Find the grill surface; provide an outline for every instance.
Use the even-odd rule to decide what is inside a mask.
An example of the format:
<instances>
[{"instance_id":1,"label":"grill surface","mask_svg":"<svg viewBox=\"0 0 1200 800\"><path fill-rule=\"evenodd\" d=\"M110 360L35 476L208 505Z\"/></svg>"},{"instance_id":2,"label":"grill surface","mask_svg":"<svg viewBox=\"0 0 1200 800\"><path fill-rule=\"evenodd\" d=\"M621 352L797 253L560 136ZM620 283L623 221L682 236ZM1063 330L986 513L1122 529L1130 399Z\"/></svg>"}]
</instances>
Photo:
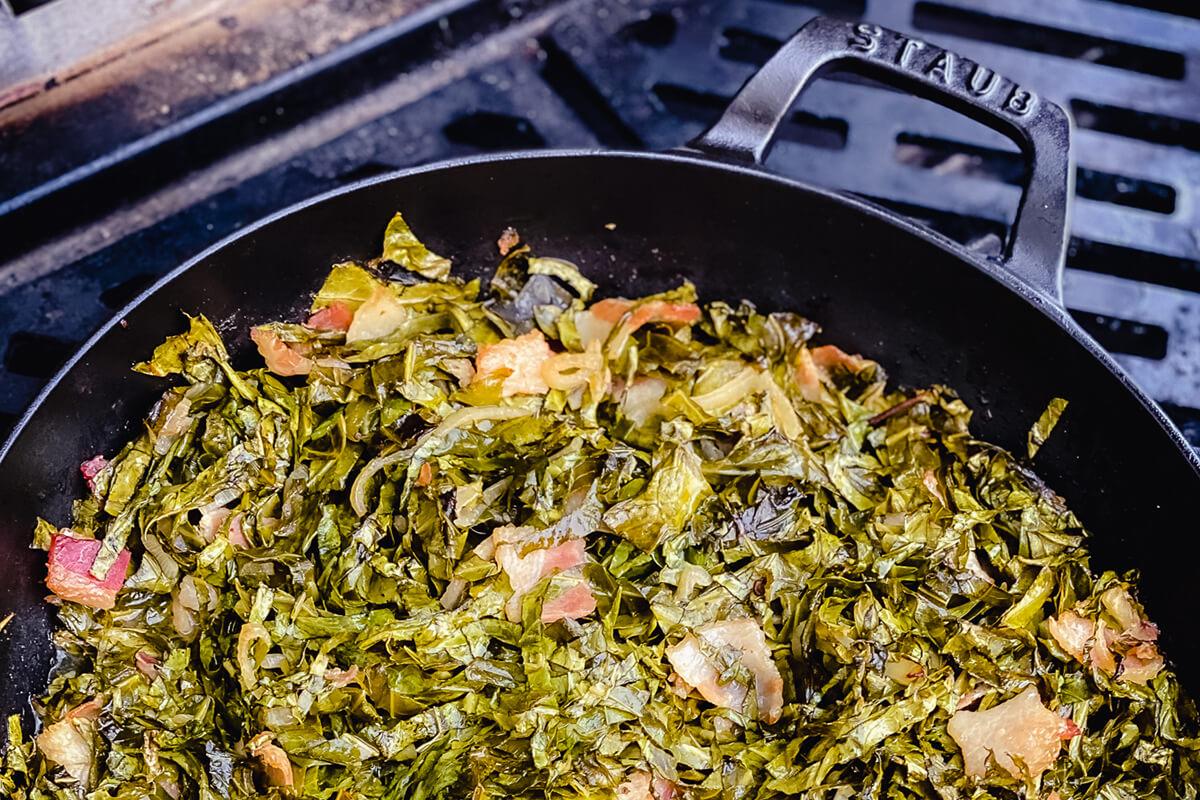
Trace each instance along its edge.
<instances>
[{"instance_id":1,"label":"grill surface","mask_svg":"<svg viewBox=\"0 0 1200 800\"><path fill-rule=\"evenodd\" d=\"M39 137L21 136L10 107L0 118L0 341L0 424L7 426L84 338L156 277L209 244L270 211L362 177L455 155L519 148L596 146L661 149L680 145L712 120L738 87L787 35L816 13L868 18L957 49L1070 107L1076 119L1077 190L1066 286L1067 303L1076 317L1174 417L1200 448L1200 105L1200 13L1162 0L943 0L735 0L731 2L458 2L430 4L337 46L301 67L290 64L245 90L215 93L155 123L118 115L105 131L106 152L90 153L76 143L88 106L65 103ZM768 164L780 173L866 195L980 249L996 248L1015 210L1024 165L1013 147L1001 137L956 115L851 76L834 76L815 85L795 110ZM373 7L355 12L366 19L390 19ZM100 99L121 103L118 85ZM30 14L54 12L57 0Z\"/></svg>"}]
</instances>

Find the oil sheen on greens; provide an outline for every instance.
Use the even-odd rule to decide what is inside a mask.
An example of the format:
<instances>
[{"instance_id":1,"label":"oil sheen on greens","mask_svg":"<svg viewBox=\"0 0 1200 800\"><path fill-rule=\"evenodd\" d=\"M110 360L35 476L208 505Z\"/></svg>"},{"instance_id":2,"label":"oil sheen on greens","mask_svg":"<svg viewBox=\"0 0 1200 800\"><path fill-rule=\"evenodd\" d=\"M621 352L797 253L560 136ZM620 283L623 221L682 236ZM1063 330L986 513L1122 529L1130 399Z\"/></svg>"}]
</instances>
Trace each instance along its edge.
<instances>
[{"instance_id":1,"label":"oil sheen on greens","mask_svg":"<svg viewBox=\"0 0 1200 800\"><path fill-rule=\"evenodd\" d=\"M164 394L141 434L100 468L70 521L39 522L35 543L44 547L63 528L102 542L90 572L101 577L128 550L133 562L111 611L62 600L55 642L63 654L38 709L44 733L26 738L12 719L0 793L11 798L581 798L1104 798L1196 798L1199 782L1195 711L1161 656L1128 577L1090 572L1080 522L1015 456L970 436L970 410L946 387L907 393L888 388L880 365L810 341L819 329L802 317L716 301L697 308L692 285L633 301L592 299L597 287L569 263L515 248L487 284L455 278L398 216L388 226L384 257L368 264L338 263L315 296L311 320L260 326L254 340L283 378L265 369L258 354L236 370L217 331L200 316L137 369L164 377ZM1057 400L1030 442L1040 444L1064 408Z\"/></svg>"}]
</instances>

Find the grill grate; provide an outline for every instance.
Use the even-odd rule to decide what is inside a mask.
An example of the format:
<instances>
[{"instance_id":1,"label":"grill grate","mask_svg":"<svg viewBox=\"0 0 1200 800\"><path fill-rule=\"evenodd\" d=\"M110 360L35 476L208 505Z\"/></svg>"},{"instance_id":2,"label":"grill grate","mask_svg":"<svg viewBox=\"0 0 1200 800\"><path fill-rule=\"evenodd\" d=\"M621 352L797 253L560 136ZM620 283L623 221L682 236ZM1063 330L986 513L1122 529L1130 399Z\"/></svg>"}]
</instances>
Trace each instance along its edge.
<instances>
[{"instance_id":1,"label":"grill grate","mask_svg":"<svg viewBox=\"0 0 1200 800\"><path fill-rule=\"evenodd\" d=\"M0 334L7 345L0 363L0 414L16 415L76 344L153 279L196 251L261 215L315 193L396 168L466 153L517 148L591 146L662 149L680 145L712 121L739 86L789 33L817 12L868 19L935 40L1030 85L1070 108L1076 120L1077 192L1066 284L1067 304L1083 326L1107 347L1200 446L1200 120L1200 14L1164 0L921 0L749 0L676 2L579 0L554 4L455 3L456 23L400 30L378 48L421 54L417 62L382 58L370 49L306 75L282 75L277 89L252 103L209 108L213 124L238 133L238 148L215 150L202 125L167 142L174 176L160 185L129 183L137 190L114 204L109 189L156 158L154 149L63 189L79 216L55 226L45 204L11 211L9 223L36 216L43 227L0 267ZM1024 166L1006 139L959 116L852 76L835 75L814 85L786 123L768 165L777 172L862 194L980 248L996 247L1015 211ZM297 102L317 84L327 93L321 104Z\"/></svg>"}]
</instances>

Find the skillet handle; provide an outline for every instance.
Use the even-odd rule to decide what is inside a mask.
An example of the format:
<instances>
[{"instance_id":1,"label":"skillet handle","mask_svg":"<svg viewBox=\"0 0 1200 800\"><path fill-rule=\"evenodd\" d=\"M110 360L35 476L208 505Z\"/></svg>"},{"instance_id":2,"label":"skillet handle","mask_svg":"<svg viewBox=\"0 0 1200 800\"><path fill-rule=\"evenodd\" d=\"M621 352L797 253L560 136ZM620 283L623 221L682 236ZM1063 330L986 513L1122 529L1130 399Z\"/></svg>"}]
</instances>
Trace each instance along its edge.
<instances>
[{"instance_id":1,"label":"skillet handle","mask_svg":"<svg viewBox=\"0 0 1200 800\"><path fill-rule=\"evenodd\" d=\"M819 17L806 24L743 86L719 120L688 147L726 160L761 165L769 152L777 129L801 93L825 66L849 62L860 66L867 75L908 90L972 118L1013 139L1030 163L1029 176L1002 260L1003 267L1061 308L1063 263L1067 232L1067 204L1073 189L1074 173L1069 146L1072 123L1062 108L1009 79L962 56L912 37L865 22L848 22Z\"/></svg>"}]
</instances>

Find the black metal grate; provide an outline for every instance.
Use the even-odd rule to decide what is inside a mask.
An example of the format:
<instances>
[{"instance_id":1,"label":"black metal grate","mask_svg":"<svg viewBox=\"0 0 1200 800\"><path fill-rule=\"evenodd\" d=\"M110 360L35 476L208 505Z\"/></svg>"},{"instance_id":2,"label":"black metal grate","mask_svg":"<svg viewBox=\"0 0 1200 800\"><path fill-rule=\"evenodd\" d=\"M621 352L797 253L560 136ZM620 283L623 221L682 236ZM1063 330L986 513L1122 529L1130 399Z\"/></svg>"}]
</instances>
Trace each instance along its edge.
<instances>
[{"instance_id":1,"label":"black metal grate","mask_svg":"<svg viewBox=\"0 0 1200 800\"><path fill-rule=\"evenodd\" d=\"M29 239L0 272L0 412L12 418L77 343L155 277L213 241L270 211L317 192L383 171L469 152L548 146L675 147L700 131L786 35L816 13L868 18L962 51L1068 106L1077 120L1077 196L1067 274L1067 303L1081 324L1109 348L1200 446L1200 73L1200 12L1167 0L855 0L579 1L556 4L477 3L472 22L402 31L379 48L421 54L416 64L367 53L289 82L249 107L231 107L208 124L239 132L237 147L217 148L203 126L170 142L170 158L154 162L154 150L62 190L78 215ZM1024 164L1005 139L958 116L850 76L835 76L814 86L788 120L768 165L782 173L863 194L978 247L996 246L1015 210ZM164 180L111 203L110 189L151 162L162 165ZM322 90L322 103L297 102L316 85ZM46 221L52 212L35 205L20 212ZM447 75L446 64L460 64L463 74Z\"/></svg>"}]
</instances>

